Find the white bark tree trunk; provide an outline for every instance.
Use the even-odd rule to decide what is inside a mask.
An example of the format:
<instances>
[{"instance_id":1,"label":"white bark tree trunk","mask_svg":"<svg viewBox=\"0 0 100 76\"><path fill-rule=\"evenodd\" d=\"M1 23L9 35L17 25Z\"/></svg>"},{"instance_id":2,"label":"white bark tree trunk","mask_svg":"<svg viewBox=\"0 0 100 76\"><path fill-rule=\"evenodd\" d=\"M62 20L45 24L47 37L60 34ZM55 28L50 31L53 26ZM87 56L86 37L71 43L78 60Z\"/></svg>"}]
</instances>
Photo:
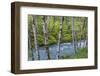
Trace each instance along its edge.
<instances>
[{"instance_id":1,"label":"white bark tree trunk","mask_svg":"<svg viewBox=\"0 0 100 76\"><path fill-rule=\"evenodd\" d=\"M82 20L83 19L79 18L80 24L80 41L79 48L81 48L81 44L82 38L82 27L83 23L82 25Z\"/></svg>"},{"instance_id":2,"label":"white bark tree trunk","mask_svg":"<svg viewBox=\"0 0 100 76\"><path fill-rule=\"evenodd\" d=\"M87 35L88 37L87 32L87 21L85 17L84 20L83 24L84 28L83 26L84 31L83 29L84 36L83 34L84 40L84 49L87 45L88 38Z\"/></svg>"},{"instance_id":3,"label":"white bark tree trunk","mask_svg":"<svg viewBox=\"0 0 100 76\"><path fill-rule=\"evenodd\" d=\"M48 45L47 41L48 43L48 35L47 28L47 24L46 17L44 16L42 16L42 20L43 24L42 23L43 31L44 39L44 43L47 55L48 59L50 59L49 49ZM48 17L48 19L49 19L49 18Z\"/></svg>"},{"instance_id":4,"label":"white bark tree trunk","mask_svg":"<svg viewBox=\"0 0 100 76\"><path fill-rule=\"evenodd\" d=\"M75 39L75 35L74 24L74 17L72 17L72 36L73 44L73 48L76 54L76 50Z\"/></svg>"},{"instance_id":5,"label":"white bark tree trunk","mask_svg":"<svg viewBox=\"0 0 100 76\"><path fill-rule=\"evenodd\" d=\"M37 38L37 27L36 29L37 25L37 16L33 16L33 22L32 26L34 35L34 39L35 51L35 58L33 59L38 60L40 59L38 47Z\"/></svg>"},{"instance_id":6,"label":"white bark tree trunk","mask_svg":"<svg viewBox=\"0 0 100 76\"><path fill-rule=\"evenodd\" d=\"M56 58L59 59L60 57L60 47L61 35L62 29L63 17L60 17L60 25L58 35L58 44L56 45L58 45L57 49L57 53Z\"/></svg>"}]
</instances>

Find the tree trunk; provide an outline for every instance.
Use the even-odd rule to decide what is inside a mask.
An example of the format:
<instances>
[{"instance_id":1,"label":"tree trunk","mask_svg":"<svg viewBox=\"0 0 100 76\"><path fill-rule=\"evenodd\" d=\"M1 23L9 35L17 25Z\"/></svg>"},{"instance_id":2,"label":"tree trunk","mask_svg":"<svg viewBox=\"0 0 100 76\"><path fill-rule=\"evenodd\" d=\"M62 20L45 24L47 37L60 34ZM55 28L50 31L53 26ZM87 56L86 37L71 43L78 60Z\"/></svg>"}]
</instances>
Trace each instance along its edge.
<instances>
[{"instance_id":1,"label":"tree trunk","mask_svg":"<svg viewBox=\"0 0 100 76\"><path fill-rule=\"evenodd\" d=\"M84 32L83 30L84 34L84 49L87 45L88 39L87 35L88 37L87 32L87 21L85 17L84 20L83 24L85 25L83 25L84 27L83 26Z\"/></svg>"},{"instance_id":2,"label":"tree trunk","mask_svg":"<svg viewBox=\"0 0 100 76\"><path fill-rule=\"evenodd\" d=\"M37 27L36 29L37 25L37 16L33 16L33 22L32 26L34 35L34 39L35 51L35 58L33 59L38 60L40 59L38 47L37 40Z\"/></svg>"},{"instance_id":3,"label":"tree trunk","mask_svg":"<svg viewBox=\"0 0 100 76\"><path fill-rule=\"evenodd\" d=\"M28 33L28 46L30 51L31 49L32 55L32 60L34 60L34 57L32 47L31 40L30 33Z\"/></svg>"},{"instance_id":4,"label":"tree trunk","mask_svg":"<svg viewBox=\"0 0 100 76\"><path fill-rule=\"evenodd\" d=\"M80 20L82 21L80 21L81 23L80 27L81 25L81 35L84 45L80 48L85 48L86 40L86 35L85 37L86 33L86 27L85 18L81 18Z\"/></svg>"},{"instance_id":5,"label":"tree trunk","mask_svg":"<svg viewBox=\"0 0 100 76\"><path fill-rule=\"evenodd\" d=\"M75 39L75 35L74 24L74 17L72 17L72 36L73 44L73 48L76 54L76 50Z\"/></svg>"},{"instance_id":6,"label":"tree trunk","mask_svg":"<svg viewBox=\"0 0 100 76\"><path fill-rule=\"evenodd\" d=\"M60 24L58 36L58 42L57 53L56 58L59 59L60 57L60 47L61 35L62 27L63 17L60 17Z\"/></svg>"},{"instance_id":7,"label":"tree trunk","mask_svg":"<svg viewBox=\"0 0 100 76\"><path fill-rule=\"evenodd\" d=\"M88 22L86 18L86 47L88 47L88 29L87 25L89 24L87 24Z\"/></svg>"},{"instance_id":8,"label":"tree trunk","mask_svg":"<svg viewBox=\"0 0 100 76\"><path fill-rule=\"evenodd\" d=\"M82 20L83 19L79 18L80 24L80 43L79 47L81 48L81 44L82 38L82 29L83 23L82 25Z\"/></svg>"},{"instance_id":9,"label":"tree trunk","mask_svg":"<svg viewBox=\"0 0 100 76\"><path fill-rule=\"evenodd\" d=\"M43 28L44 39L44 43L47 55L48 59L50 59L49 49L48 45L47 41L48 43L48 38L47 25L46 21L47 22L46 20L46 16L42 16L42 18L43 22L42 20L43 24L42 26Z\"/></svg>"},{"instance_id":10,"label":"tree trunk","mask_svg":"<svg viewBox=\"0 0 100 76\"><path fill-rule=\"evenodd\" d=\"M77 51L78 46L77 37L77 31L74 31L75 35L75 50Z\"/></svg>"}]
</instances>

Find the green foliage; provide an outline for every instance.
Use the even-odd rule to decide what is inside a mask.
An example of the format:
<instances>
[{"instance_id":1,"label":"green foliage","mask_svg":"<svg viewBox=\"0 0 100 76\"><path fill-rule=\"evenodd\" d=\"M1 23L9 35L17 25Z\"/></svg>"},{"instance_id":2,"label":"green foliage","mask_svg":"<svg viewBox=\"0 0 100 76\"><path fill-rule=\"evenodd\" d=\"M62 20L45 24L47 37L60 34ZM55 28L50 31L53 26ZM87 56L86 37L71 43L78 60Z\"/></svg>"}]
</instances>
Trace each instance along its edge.
<instances>
[{"instance_id":1,"label":"green foliage","mask_svg":"<svg viewBox=\"0 0 100 76\"><path fill-rule=\"evenodd\" d=\"M62 36L62 42L71 42L72 38L71 34L64 34L64 36Z\"/></svg>"},{"instance_id":2,"label":"green foliage","mask_svg":"<svg viewBox=\"0 0 100 76\"><path fill-rule=\"evenodd\" d=\"M78 58L76 59L81 58L87 58L88 56L88 52L87 48L81 48L77 50L77 53L72 57L74 58Z\"/></svg>"},{"instance_id":3,"label":"green foliage","mask_svg":"<svg viewBox=\"0 0 100 76\"><path fill-rule=\"evenodd\" d=\"M39 34L37 37L38 43L41 47L43 44L43 36Z\"/></svg>"},{"instance_id":4,"label":"green foliage","mask_svg":"<svg viewBox=\"0 0 100 76\"><path fill-rule=\"evenodd\" d=\"M48 44L51 45L57 43L57 41L55 37L51 35L48 40Z\"/></svg>"},{"instance_id":5,"label":"green foliage","mask_svg":"<svg viewBox=\"0 0 100 76\"><path fill-rule=\"evenodd\" d=\"M50 16L49 22L45 23L47 24L47 28L48 34L49 35L48 38L48 43L47 41L48 45L57 44L58 38L58 34L60 26L60 18L61 17L57 16L55 21L54 16ZM78 41L81 39L86 39L87 35L86 36L87 30L87 18L85 17L77 17L73 18L76 20L74 20L75 24L75 28L74 26L77 38L77 42ZM69 16L66 16L68 17L64 17L63 23L62 26L63 24L61 35L61 43L64 42L72 42L72 22L71 18L73 17ZM42 20L42 16L37 16L37 36L38 44L39 46L43 46L44 45L43 41L44 39L43 35L43 31L42 24L43 24ZM34 46L34 36L32 28L32 15L28 15L28 32L31 38L31 44L33 48ZM47 17L46 15L46 19L47 21Z\"/></svg>"},{"instance_id":6,"label":"green foliage","mask_svg":"<svg viewBox=\"0 0 100 76\"><path fill-rule=\"evenodd\" d=\"M88 52L87 48L81 48L76 51L78 52L73 55L66 55L60 56L60 59L74 59L87 58L88 56Z\"/></svg>"}]
</instances>

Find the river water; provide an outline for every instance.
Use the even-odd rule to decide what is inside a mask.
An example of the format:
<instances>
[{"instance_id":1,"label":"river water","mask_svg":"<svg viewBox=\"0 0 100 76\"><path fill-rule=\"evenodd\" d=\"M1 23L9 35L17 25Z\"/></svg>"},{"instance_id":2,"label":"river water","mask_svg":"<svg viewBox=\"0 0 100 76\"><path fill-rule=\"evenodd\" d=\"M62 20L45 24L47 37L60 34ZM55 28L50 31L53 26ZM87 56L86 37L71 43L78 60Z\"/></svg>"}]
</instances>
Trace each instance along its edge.
<instances>
[{"instance_id":1,"label":"river water","mask_svg":"<svg viewBox=\"0 0 100 76\"><path fill-rule=\"evenodd\" d=\"M60 56L69 55L67 56L74 54L75 54L75 49L74 51L73 44L71 43L61 43L60 46ZM52 59L58 59L56 58L57 50L57 46L58 48L57 44L55 44L50 46L49 47L49 51L51 60ZM39 50L40 60L47 60L47 56L46 52L45 47L39 47ZM86 45L86 41L85 41L81 40L83 41L77 43L77 47L80 48L87 46ZM33 47L33 53L34 59L36 55L35 54L35 49ZM81 45L80 46L80 44L81 44ZM31 57L31 59L32 59L32 58Z\"/></svg>"}]
</instances>

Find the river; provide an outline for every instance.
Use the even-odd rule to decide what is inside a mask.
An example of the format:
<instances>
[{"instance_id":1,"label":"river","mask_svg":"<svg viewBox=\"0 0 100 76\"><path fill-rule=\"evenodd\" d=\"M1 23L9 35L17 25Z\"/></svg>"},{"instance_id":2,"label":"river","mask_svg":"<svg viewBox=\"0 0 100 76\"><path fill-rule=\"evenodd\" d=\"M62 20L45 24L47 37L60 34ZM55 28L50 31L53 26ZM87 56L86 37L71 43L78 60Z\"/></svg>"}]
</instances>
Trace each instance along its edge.
<instances>
[{"instance_id":1,"label":"river","mask_svg":"<svg viewBox=\"0 0 100 76\"><path fill-rule=\"evenodd\" d=\"M73 49L73 44L71 43L61 43L60 46L60 56L69 55L75 54L74 47ZM52 59L56 59L57 49L58 45L57 47L57 44L56 44L49 46L49 50L51 60ZM47 56L46 52L45 47L39 47L39 50L40 60L47 60ZM86 45L86 41L85 41L81 40L83 41L77 43L77 47L80 48L87 46ZM33 54L35 58L35 52L34 54L35 50L33 47ZM81 46L80 44L81 42ZM30 58L30 60L31 60L31 59Z\"/></svg>"}]
</instances>

